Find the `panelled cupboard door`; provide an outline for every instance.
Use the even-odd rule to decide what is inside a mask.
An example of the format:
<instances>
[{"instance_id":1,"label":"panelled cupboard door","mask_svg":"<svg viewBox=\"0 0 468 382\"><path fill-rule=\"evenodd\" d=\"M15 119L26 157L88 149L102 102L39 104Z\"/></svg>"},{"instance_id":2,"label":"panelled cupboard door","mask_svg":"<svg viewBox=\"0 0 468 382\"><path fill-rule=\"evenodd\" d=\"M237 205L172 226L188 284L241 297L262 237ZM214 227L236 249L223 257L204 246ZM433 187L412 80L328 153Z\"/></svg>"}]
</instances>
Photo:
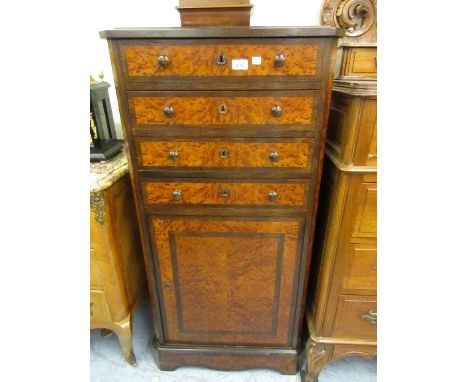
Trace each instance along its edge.
<instances>
[{"instance_id":1,"label":"panelled cupboard door","mask_svg":"<svg viewBox=\"0 0 468 382\"><path fill-rule=\"evenodd\" d=\"M159 271L157 275L162 303L165 343L179 343L241 345L291 346L296 302L297 273L302 251L303 218L256 220L250 218L216 217L150 217L152 241Z\"/></svg>"}]
</instances>

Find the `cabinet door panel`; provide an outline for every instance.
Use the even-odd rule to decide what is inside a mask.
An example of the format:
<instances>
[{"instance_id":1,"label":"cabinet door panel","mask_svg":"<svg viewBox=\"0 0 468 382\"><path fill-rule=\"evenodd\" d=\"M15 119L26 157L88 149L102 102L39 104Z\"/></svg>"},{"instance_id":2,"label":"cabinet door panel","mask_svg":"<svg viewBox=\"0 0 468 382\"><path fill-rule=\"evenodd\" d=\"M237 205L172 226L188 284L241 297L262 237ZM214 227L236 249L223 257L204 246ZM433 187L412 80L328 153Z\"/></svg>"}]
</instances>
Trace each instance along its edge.
<instances>
[{"instance_id":1,"label":"cabinet door panel","mask_svg":"<svg viewBox=\"0 0 468 382\"><path fill-rule=\"evenodd\" d=\"M300 259L303 225L302 219L279 221L263 221L234 218L187 218L175 219L155 216L152 220L153 237L160 271L158 276L161 287L162 300L164 304L163 315L166 321L165 340L172 343L181 342L185 343L250 345L255 344L285 346L291 345L291 333L294 317L296 279L295 274Z\"/></svg>"}]
</instances>

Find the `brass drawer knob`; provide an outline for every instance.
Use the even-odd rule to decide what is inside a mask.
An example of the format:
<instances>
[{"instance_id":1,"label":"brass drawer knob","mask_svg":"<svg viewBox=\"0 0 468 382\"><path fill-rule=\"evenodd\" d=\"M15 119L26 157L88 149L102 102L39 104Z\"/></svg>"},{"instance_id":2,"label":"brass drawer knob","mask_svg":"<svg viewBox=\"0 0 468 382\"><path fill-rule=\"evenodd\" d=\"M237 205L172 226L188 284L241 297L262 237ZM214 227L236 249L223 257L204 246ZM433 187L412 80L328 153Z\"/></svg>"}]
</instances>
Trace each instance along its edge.
<instances>
[{"instance_id":1,"label":"brass drawer knob","mask_svg":"<svg viewBox=\"0 0 468 382\"><path fill-rule=\"evenodd\" d=\"M216 55L216 61L218 65L222 66L226 64L227 62L227 58L225 54L221 53L221 54Z\"/></svg>"},{"instance_id":2,"label":"brass drawer knob","mask_svg":"<svg viewBox=\"0 0 468 382\"><path fill-rule=\"evenodd\" d=\"M278 198L278 193L275 191L269 191L268 196L269 201L276 201Z\"/></svg>"},{"instance_id":3,"label":"brass drawer knob","mask_svg":"<svg viewBox=\"0 0 468 382\"><path fill-rule=\"evenodd\" d=\"M182 192L180 190L176 190L172 192L172 198L174 201L178 201L181 200L182 196Z\"/></svg>"},{"instance_id":4,"label":"brass drawer knob","mask_svg":"<svg viewBox=\"0 0 468 382\"><path fill-rule=\"evenodd\" d=\"M270 152L269 157L270 161L273 162L277 162L279 159L279 153L275 152Z\"/></svg>"},{"instance_id":5,"label":"brass drawer knob","mask_svg":"<svg viewBox=\"0 0 468 382\"><path fill-rule=\"evenodd\" d=\"M284 66L286 61L286 57L281 53L275 56L274 61L275 67L279 68Z\"/></svg>"},{"instance_id":6,"label":"brass drawer knob","mask_svg":"<svg viewBox=\"0 0 468 382\"><path fill-rule=\"evenodd\" d=\"M224 198L228 198L230 195L230 191L227 189L224 188L219 191L219 195Z\"/></svg>"},{"instance_id":7,"label":"brass drawer knob","mask_svg":"<svg viewBox=\"0 0 468 382\"><path fill-rule=\"evenodd\" d=\"M282 108L278 105L274 105L276 106L273 106L271 110L271 114L275 117L280 117L282 114Z\"/></svg>"},{"instance_id":8,"label":"brass drawer knob","mask_svg":"<svg viewBox=\"0 0 468 382\"><path fill-rule=\"evenodd\" d=\"M229 154L229 153L228 149L221 149L219 153L219 154L222 159L224 159L228 158Z\"/></svg>"},{"instance_id":9,"label":"brass drawer knob","mask_svg":"<svg viewBox=\"0 0 468 382\"><path fill-rule=\"evenodd\" d=\"M374 310L369 310L367 314L363 315L360 316L360 318L368 322L373 325L376 325L377 323L377 312L372 311Z\"/></svg>"},{"instance_id":10,"label":"brass drawer knob","mask_svg":"<svg viewBox=\"0 0 468 382\"><path fill-rule=\"evenodd\" d=\"M170 62L169 57L166 55L162 55L158 57L158 62L160 67L165 68L167 68L169 66Z\"/></svg>"},{"instance_id":11,"label":"brass drawer knob","mask_svg":"<svg viewBox=\"0 0 468 382\"><path fill-rule=\"evenodd\" d=\"M178 151L170 151L168 155L169 159L174 161L179 159L179 155Z\"/></svg>"},{"instance_id":12,"label":"brass drawer knob","mask_svg":"<svg viewBox=\"0 0 468 382\"><path fill-rule=\"evenodd\" d=\"M225 114L228 110L227 106L224 104L220 104L218 107L218 112L221 114Z\"/></svg>"},{"instance_id":13,"label":"brass drawer knob","mask_svg":"<svg viewBox=\"0 0 468 382\"><path fill-rule=\"evenodd\" d=\"M174 110L172 106L166 106L164 109L164 114L168 117L172 117L174 114Z\"/></svg>"}]
</instances>

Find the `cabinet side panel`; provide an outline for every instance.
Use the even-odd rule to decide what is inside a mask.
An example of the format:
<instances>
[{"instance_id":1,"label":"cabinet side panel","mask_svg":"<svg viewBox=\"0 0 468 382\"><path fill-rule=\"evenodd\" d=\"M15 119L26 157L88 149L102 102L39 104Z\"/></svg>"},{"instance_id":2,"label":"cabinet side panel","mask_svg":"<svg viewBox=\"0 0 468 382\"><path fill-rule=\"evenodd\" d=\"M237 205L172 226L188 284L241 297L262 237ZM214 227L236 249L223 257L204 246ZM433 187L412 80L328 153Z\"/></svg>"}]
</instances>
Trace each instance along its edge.
<instances>
[{"instance_id":1,"label":"cabinet side panel","mask_svg":"<svg viewBox=\"0 0 468 382\"><path fill-rule=\"evenodd\" d=\"M148 228L144 218L143 200L141 198L140 181L137 172L137 161L134 146L134 142L127 96L121 64L121 59L119 53L120 45L125 40L109 40L108 43L116 89L117 96L123 132L125 141L125 148L128 160L128 164L134 199L145 264L148 286L150 297L156 336L160 341L164 341L162 326L160 316L160 310L159 299L155 281L155 271L151 253L151 249L147 233Z\"/></svg>"}]
</instances>

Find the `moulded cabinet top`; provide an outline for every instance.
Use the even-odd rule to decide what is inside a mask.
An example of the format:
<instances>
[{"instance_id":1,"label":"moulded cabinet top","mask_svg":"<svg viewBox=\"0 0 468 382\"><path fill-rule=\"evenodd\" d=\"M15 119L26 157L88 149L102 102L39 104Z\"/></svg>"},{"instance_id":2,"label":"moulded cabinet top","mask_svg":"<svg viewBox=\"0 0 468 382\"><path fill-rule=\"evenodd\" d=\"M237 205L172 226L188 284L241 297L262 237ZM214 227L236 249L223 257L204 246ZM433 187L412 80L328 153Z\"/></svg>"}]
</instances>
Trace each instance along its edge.
<instances>
[{"instance_id":1,"label":"moulded cabinet top","mask_svg":"<svg viewBox=\"0 0 468 382\"><path fill-rule=\"evenodd\" d=\"M159 38L240 38L267 37L343 37L345 32L344 28L339 28L328 26L308 26L306 27L227 27L193 28L182 28L178 27L172 28L118 28L110 30L100 31L100 37L106 39Z\"/></svg>"}]
</instances>

